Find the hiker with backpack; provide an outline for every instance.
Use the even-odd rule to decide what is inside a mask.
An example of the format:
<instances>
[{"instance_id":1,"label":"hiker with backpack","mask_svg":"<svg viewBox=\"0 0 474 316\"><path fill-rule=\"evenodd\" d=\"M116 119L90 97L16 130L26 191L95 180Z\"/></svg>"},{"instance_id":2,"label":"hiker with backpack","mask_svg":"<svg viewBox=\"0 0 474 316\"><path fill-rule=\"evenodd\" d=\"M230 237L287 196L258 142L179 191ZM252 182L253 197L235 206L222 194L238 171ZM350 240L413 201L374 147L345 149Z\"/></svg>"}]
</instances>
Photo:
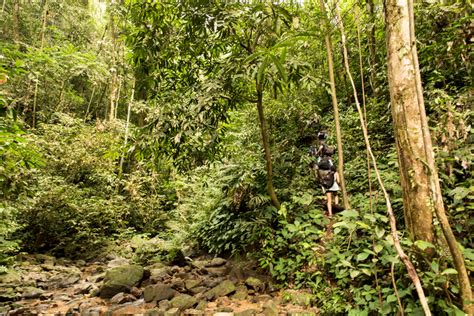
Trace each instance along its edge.
<instances>
[{"instance_id":1,"label":"hiker with backpack","mask_svg":"<svg viewBox=\"0 0 474 316\"><path fill-rule=\"evenodd\" d=\"M339 176L336 168L333 163L332 159L335 149L325 143L328 136L326 131L322 131L318 133L319 146L317 150L313 147L310 148L310 153L318 159L313 166L317 177L327 198L327 203L328 215L332 217L332 197L335 196L334 201L337 206L338 202L337 192L341 189L338 184L339 180Z\"/></svg>"}]
</instances>

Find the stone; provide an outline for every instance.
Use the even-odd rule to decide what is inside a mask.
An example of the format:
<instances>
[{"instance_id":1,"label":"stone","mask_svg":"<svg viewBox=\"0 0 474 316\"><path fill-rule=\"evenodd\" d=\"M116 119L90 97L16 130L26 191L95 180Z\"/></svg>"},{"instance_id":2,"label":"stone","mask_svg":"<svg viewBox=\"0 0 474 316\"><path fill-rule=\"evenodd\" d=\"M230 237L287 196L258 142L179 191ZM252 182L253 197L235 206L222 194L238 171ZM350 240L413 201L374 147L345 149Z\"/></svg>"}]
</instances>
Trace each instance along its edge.
<instances>
[{"instance_id":1,"label":"stone","mask_svg":"<svg viewBox=\"0 0 474 316\"><path fill-rule=\"evenodd\" d=\"M109 312L111 316L133 315L142 314L143 312L142 308L140 307L135 306L131 305L127 305L123 306L124 305L120 305L118 306L110 309Z\"/></svg>"},{"instance_id":2,"label":"stone","mask_svg":"<svg viewBox=\"0 0 474 316\"><path fill-rule=\"evenodd\" d=\"M74 287L74 294L88 294L93 288L94 284L89 282L83 282L81 283L80 283L75 286Z\"/></svg>"},{"instance_id":3,"label":"stone","mask_svg":"<svg viewBox=\"0 0 474 316\"><path fill-rule=\"evenodd\" d=\"M268 300L268 301L264 303L263 308L263 314L266 316L278 316L278 308L276 303L272 300Z\"/></svg>"},{"instance_id":4,"label":"stone","mask_svg":"<svg viewBox=\"0 0 474 316\"><path fill-rule=\"evenodd\" d=\"M199 302L196 307L195 309L198 310L204 311L207 307L208 303L205 301L199 301Z\"/></svg>"},{"instance_id":5,"label":"stone","mask_svg":"<svg viewBox=\"0 0 474 316\"><path fill-rule=\"evenodd\" d=\"M165 316L178 316L180 312L179 308L173 308L169 310L164 313Z\"/></svg>"},{"instance_id":6,"label":"stone","mask_svg":"<svg viewBox=\"0 0 474 316\"><path fill-rule=\"evenodd\" d=\"M305 310L289 310L287 313L288 316L312 316L319 315L315 312L313 312Z\"/></svg>"},{"instance_id":7,"label":"stone","mask_svg":"<svg viewBox=\"0 0 474 316\"><path fill-rule=\"evenodd\" d=\"M158 303L158 307L162 310L163 310L167 311L166 310L170 309L171 305L169 300L165 299L166 300L163 300Z\"/></svg>"},{"instance_id":8,"label":"stone","mask_svg":"<svg viewBox=\"0 0 474 316\"><path fill-rule=\"evenodd\" d=\"M212 267L206 268L208 273L212 276L220 277L224 277L225 276L229 273L230 269L229 267L225 266L222 266L218 267Z\"/></svg>"},{"instance_id":9,"label":"stone","mask_svg":"<svg viewBox=\"0 0 474 316\"><path fill-rule=\"evenodd\" d=\"M217 312L211 315L215 316L232 316L235 314L232 312Z\"/></svg>"},{"instance_id":10,"label":"stone","mask_svg":"<svg viewBox=\"0 0 474 316\"><path fill-rule=\"evenodd\" d=\"M172 308L177 308L181 311L183 311L194 306L197 302L196 298L186 294L180 294L176 296L170 301Z\"/></svg>"},{"instance_id":11,"label":"stone","mask_svg":"<svg viewBox=\"0 0 474 316\"><path fill-rule=\"evenodd\" d=\"M209 267L219 267L225 265L227 262L227 260L218 257L213 259L204 266Z\"/></svg>"},{"instance_id":12,"label":"stone","mask_svg":"<svg viewBox=\"0 0 474 316\"><path fill-rule=\"evenodd\" d=\"M112 260L111 260L107 263L107 267L110 268L118 267L120 266L129 265L130 263L128 259L122 258L116 258Z\"/></svg>"},{"instance_id":13,"label":"stone","mask_svg":"<svg viewBox=\"0 0 474 316\"><path fill-rule=\"evenodd\" d=\"M218 285L226 279L224 278L220 277L218 278L214 278L216 279L210 278L205 278L202 283L202 285L207 287L212 288Z\"/></svg>"},{"instance_id":14,"label":"stone","mask_svg":"<svg viewBox=\"0 0 474 316\"><path fill-rule=\"evenodd\" d=\"M150 279L155 282L160 281L169 276L170 269L167 267L162 267L164 268L159 268L151 269L150 272Z\"/></svg>"},{"instance_id":15,"label":"stone","mask_svg":"<svg viewBox=\"0 0 474 316\"><path fill-rule=\"evenodd\" d=\"M147 310L144 314L144 316L162 316L164 315L164 311L161 311L163 310L156 308L151 309Z\"/></svg>"},{"instance_id":16,"label":"stone","mask_svg":"<svg viewBox=\"0 0 474 316\"><path fill-rule=\"evenodd\" d=\"M65 288L69 287L74 284L80 281L80 275L73 275L68 277L67 277L60 280L59 281L58 287L61 288Z\"/></svg>"},{"instance_id":17,"label":"stone","mask_svg":"<svg viewBox=\"0 0 474 316\"><path fill-rule=\"evenodd\" d=\"M182 279L178 278L173 278L171 281L170 286L174 289L175 289L179 291L184 291L185 289L185 283Z\"/></svg>"},{"instance_id":18,"label":"stone","mask_svg":"<svg viewBox=\"0 0 474 316\"><path fill-rule=\"evenodd\" d=\"M104 283L100 289L100 298L110 298L117 294L121 292L129 292L131 288L137 285L142 280L143 276L144 269L140 266L136 265L126 265L113 268L107 271L104 278Z\"/></svg>"},{"instance_id":19,"label":"stone","mask_svg":"<svg viewBox=\"0 0 474 316\"><path fill-rule=\"evenodd\" d=\"M130 289L130 294L131 294L136 297L138 298L142 296L143 292L144 291L136 287L132 287L131 291Z\"/></svg>"},{"instance_id":20,"label":"stone","mask_svg":"<svg viewBox=\"0 0 474 316\"><path fill-rule=\"evenodd\" d=\"M248 293L247 289L245 285L238 285L236 289L235 294L234 294L230 297L235 300L244 300L247 298L248 294Z\"/></svg>"},{"instance_id":21,"label":"stone","mask_svg":"<svg viewBox=\"0 0 474 316\"><path fill-rule=\"evenodd\" d=\"M245 309L247 310L243 310L238 312L234 312L234 316L253 316L257 314L256 310L254 309Z\"/></svg>"},{"instance_id":22,"label":"stone","mask_svg":"<svg viewBox=\"0 0 474 316\"><path fill-rule=\"evenodd\" d=\"M194 315L204 315L204 312L202 310L192 309L188 309L186 310L181 314L184 315L189 315L187 316Z\"/></svg>"},{"instance_id":23,"label":"stone","mask_svg":"<svg viewBox=\"0 0 474 316\"><path fill-rule=\"evenodd\" d=\"M190 279L185 281L185 288L188 290L192 289L198 286L202 281L197 279Z\"/></svg>"},{"instance_id":24,"label":"stone","mask_svg":"<svg viewBox=\"0 0 474 316\"><path fill-rule=\"evenodd\" d=\"M22 280L21 275L18 271L8 269L6 273L0 274L0 283L7 284L17 284L21 283Z\"/></svg>"},{"instance_id":25,"label":"stone","mask_svg":"<svg viewBox=\"0 0 474 316\"><path fill-rule=\"evenodd\" d=\"M272 299L272 297L271 296L266 294L261 294L263 295L259 295L255 298L257 298L258 302L266 302Z\"/></svg>"},{"instance_id":26,"label":"stone","mask_svg":"<svg viewBox=\"0 0 474 316\"><path fill-rule=\"evenodd\" d=\"M110 302L113 304L122 304L135 301L136 299L137 298L130 294L126 294L122 292L117 294L110 299Z\"/></svg>"},{"instance_id":27,"label":"stone","mask_svg":"<svg viewBox=\"0 0 474 316\"><path fill-rule=\"evenodd\" d=\"M23 289L22 298L27 299L36 299L40 297L44 292L44 290L38 288L32 287L27 287Z\"/></svg>"},{"instance_id":28,"label":"stone","mask_svg":"<svg viewBox=\"0 0 474 316\"><path fill-rule=\"evenodd\" d=\"M219 307L217 310L217 312L224 312L233 313L233 308L232 308L228 306L223 306L225 307Z\"/></svg>"},{"instance_id":29,"label":"stone","mask_svg":"<svg viewBox=\"0 0 474 316\"><path fill-rule=\"evenodd\" d=\"M188 291L194 295L201 293L203 293L209 290L209 288L203 286L200 286L192 288Z\"/></svg>"},{"instance_id":30,"label":"stone","mask_svg":"<svg viewBox=\"0 0 474 316\"><path fill-rule=\"evenodd\" d=\"M205 297L211 301L214 297L215 298L228 295L233 293L236 289L235 285L232 281L228 280L225 280L218 285L205 293Z\"/></svg>"},{"instance_id":31,"label":"stone","mask_svg":"<svg viewBox=\"0 0 474 316\"><path fill-rule=\"evenodd\" d=\"M250 277L246 279L245 284L249 287L257 292L263 291L265 288L265 283L261 280L257 278L253 277Z\"/></svg>"},{"instance_id":32,"label":"stone","mask_svg":"<svg viewBox=\"0 0 474 316\"><path fill-rule=\"evenodd\" d=\"M159 284L155 285L150 285L145 288L143 292L145 302L158 301L169 299L173 297L175 293L175 292L170 286L163 284Z\"/></svg>"}]
</instances>

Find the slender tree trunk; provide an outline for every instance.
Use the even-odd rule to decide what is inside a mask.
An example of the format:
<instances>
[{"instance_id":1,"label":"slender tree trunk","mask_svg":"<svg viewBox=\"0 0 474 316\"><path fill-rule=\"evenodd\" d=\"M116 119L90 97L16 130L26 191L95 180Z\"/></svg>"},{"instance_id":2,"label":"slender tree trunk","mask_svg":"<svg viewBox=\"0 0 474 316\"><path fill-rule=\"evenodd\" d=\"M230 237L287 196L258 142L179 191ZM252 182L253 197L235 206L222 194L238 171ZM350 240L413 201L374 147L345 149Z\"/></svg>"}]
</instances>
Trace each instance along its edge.
<instances>
[{"instance_id":1,"label":"slender tree trunk","mask_svg":"<svg viewBox=\"0 0 474 316\"><path fill-rule=\"evenodd\" d=\"M344 27L339 11L337 4L335 9L338 20L341 33L341 39L345 60L345 69L349 78L352 87L356 105L359 115L360 122L363 132L367 150L372 160L376 176L385 198L387 209L391 229L391 233L397 253L407 269L408 274L414 285L420 300L420 302L424 311L425 315L431 315L430 309L419 278L415 268L409 258L404 252L399 240L396 224L396 220L394 215L389 196L386 190L377 167L376 160L371 148L363 112L358 99L356 87L350 71L346 46L346 41Z\"/></svg>"},{"instance_id":2,"label":"slender tree trunk","mask_svg":"<svg viewBox=\"0 0 474 316\"><path fill-rule=\"evenodd\" d=\"M12 30L14 42L17 43L20 41L19 19L20 5L19 0L13 0L12 17ZM5 6L5 0L3 3L3 7ZM2 10L3 13L3 8Z\"/></svg>"},{"instance_id":3,"label":"slender tree trunk","mask_svg":"<svg viewBox=\"0 0 474 316\"><path fill-rule=\"evenodd\" d=\"M376 52L376 46L375 27L376 19L374 5L374 0L366 0L366 5L368 13L369 19L369 31L368 38L369 46L370 74L370 83L372 91L375 96L377 95L376 90L376 73L377 69Z\"/></svg>"},{"instance_id":4,"label":"slender tree trunk","mask_svg":"<svg viewBox=\"0 0 474 316\"><path fill-rule=\"evenodd\" d=\"M91 104L95 93L96 87L96 85L94 85L91 94L90 100L89 100L85 115L84 116L84 121L86 121L89 113Z\"/></svg>"},{"instance_id":5,"label":"slender tree trunk","mask_svg":"<svg viewBox=\"0 0 474 316\"><path fill-rule=\"evenodd\" d=\"M111 121L115 120L115 108L117 96L117 90L118 72L116 60L116 38L115 29L114 16L111 12L110 19L110 28L112 43L112 60L111 64L112 68L112 75L110 87L110 95L108 115L108 120Z\"/></svg>"},{"instance_id":6,"label":"slender tree trunk","mask_svg":"<svg viewBox=\"0 0 474 316\"><path fill-rule=\"evenodd\" d=\"M47 21L48 7L48 0L45 0L44 6L43 19L41 32L40 36L41 40L40 49L42 50L44 46L44 42L46 26ZM38 91L39 83L39 79L38 77L35 84L34 99L33 107L32 122L32 128L36 128L36 115L37 103Z\"/></svg>"},{"instance_id":7,"label":"slender tree trunk","mask_svg":"<svg viewBox=\"0 0 474 316\"><path fill-rule=\"evenodd\" d=\"M128 105L127 111L127 115L125 128L124 147L125 148L126 147L128 142L129 128L130 119L131 111L131 107L134 100L135 90L135 81L134 81L131 94L130 101ZM122 176L123 170L123 165L125 153L123 151L122 153L119 168L118 178L119 180ZM118 182L116 187L116 191L118 192L119 186L120 183Z\"/></svg>"},{"instance_id":8,"label":"slender tree trunk","mask_svg":"<svg viewBox=\"0 0 474 316\"><path fill-rule=\"evenodd\" d=\"M334 120L336 129L336 133L338 153L338 169L343 198L344 208L349 209L350 207L349 201L345 184L344 171L344 164L342 142L342 138L339 117L339 111L337 99L335 83L334 74L334 65L333 60L332 45L329 32L325 35L325 40L328 58L328 64L330 84L332 101L334 113ZM326 15L326 8L325 10L324 0L320 0L321 12ZM327 19L325 19L327 24Z\"/></svg>"},{"instance_id":9,"label":"slender tree trunk","mask_svg":"<svg viewBox=\"0 0 474 316\"><path fill-rule=\"evenodd\" d=\"M445 237L454 262L455 267L458 273L458 279L460 287L460 293L463 304L463 308L466 313L470 315L474 314L474 305L472 301L472 293L469 276L466 269L464 259L450 225L445 210L434 155L429 128L427 120L424 102L423 92L417 52L415 32L414 13L414 9L413 0L408 0L408 10L410 28L409 37L409 45L414 65L416 87L417 101L422 124L422 130L424 145L428 167L427 173L429 178L429 183L433 205L444 236Z\"/></svg>"},{"instance_id":10,"label":"slender tree trunk","mask_svg":"<svg viewBox=\"0 0 474 316\"><path fill-rule=\"evenodd\" d=\"M278 199L273 186L273 180L272 161L267 129L266 122L264 115L263 106L263 87L257 82L257 102L256 102L258 113L260 125L260 129L261 133L265 156L267 176L267 191L270 197L272 204L275 208L280 209L281 204Z\"/></svg>"}]
</instances>

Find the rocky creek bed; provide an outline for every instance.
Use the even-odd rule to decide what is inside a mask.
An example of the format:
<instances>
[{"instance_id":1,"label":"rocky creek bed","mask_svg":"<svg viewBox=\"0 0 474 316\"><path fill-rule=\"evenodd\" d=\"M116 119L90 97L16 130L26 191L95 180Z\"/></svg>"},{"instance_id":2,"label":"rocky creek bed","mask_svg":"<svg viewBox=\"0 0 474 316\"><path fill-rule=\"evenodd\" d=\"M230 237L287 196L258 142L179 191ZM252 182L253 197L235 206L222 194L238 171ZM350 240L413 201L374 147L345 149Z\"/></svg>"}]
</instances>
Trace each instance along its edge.
<instances>
[{"instance_id":1,"label":"rocky creek bed","mask_svg":"<svg viewBox=\"0 0 474 316\"><path fill-rule=\"evenodd\" d=\"M155 315L215 315L219 316L234 315L318 315L317 309L311 306L311 295L305 291L285 290L276 290L268 279L258 275L252 267L233 263L221 258L196 258L187 260L185 264L171 266L160 264L145 266L133 264L126 259L109 257L103 260L90 262L65 260L43 255L24 255L14 269L5 274L0 274L0 315Z\"/></svg>"}]
</instances>

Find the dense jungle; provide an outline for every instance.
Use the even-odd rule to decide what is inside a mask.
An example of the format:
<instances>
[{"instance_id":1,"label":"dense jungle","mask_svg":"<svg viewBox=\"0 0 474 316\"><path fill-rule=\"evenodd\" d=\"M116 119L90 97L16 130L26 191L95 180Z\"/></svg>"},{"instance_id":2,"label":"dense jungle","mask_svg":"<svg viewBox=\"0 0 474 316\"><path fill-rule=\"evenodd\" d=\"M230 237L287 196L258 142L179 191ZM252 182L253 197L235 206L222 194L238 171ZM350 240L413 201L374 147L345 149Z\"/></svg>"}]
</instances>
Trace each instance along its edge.
<instances>
[{"instance_id":1,"label":"dense jungle","mask_svg":"<svg viewBox=\"0 0 474 316\"><path fill-rule=\"evenodd\" d=\"M472 132L474 20L470 0L234 0L1 0L0 21L0 315L422 315L473 315L474 223L473 136Z\"/></svg>"}]
</instances>

